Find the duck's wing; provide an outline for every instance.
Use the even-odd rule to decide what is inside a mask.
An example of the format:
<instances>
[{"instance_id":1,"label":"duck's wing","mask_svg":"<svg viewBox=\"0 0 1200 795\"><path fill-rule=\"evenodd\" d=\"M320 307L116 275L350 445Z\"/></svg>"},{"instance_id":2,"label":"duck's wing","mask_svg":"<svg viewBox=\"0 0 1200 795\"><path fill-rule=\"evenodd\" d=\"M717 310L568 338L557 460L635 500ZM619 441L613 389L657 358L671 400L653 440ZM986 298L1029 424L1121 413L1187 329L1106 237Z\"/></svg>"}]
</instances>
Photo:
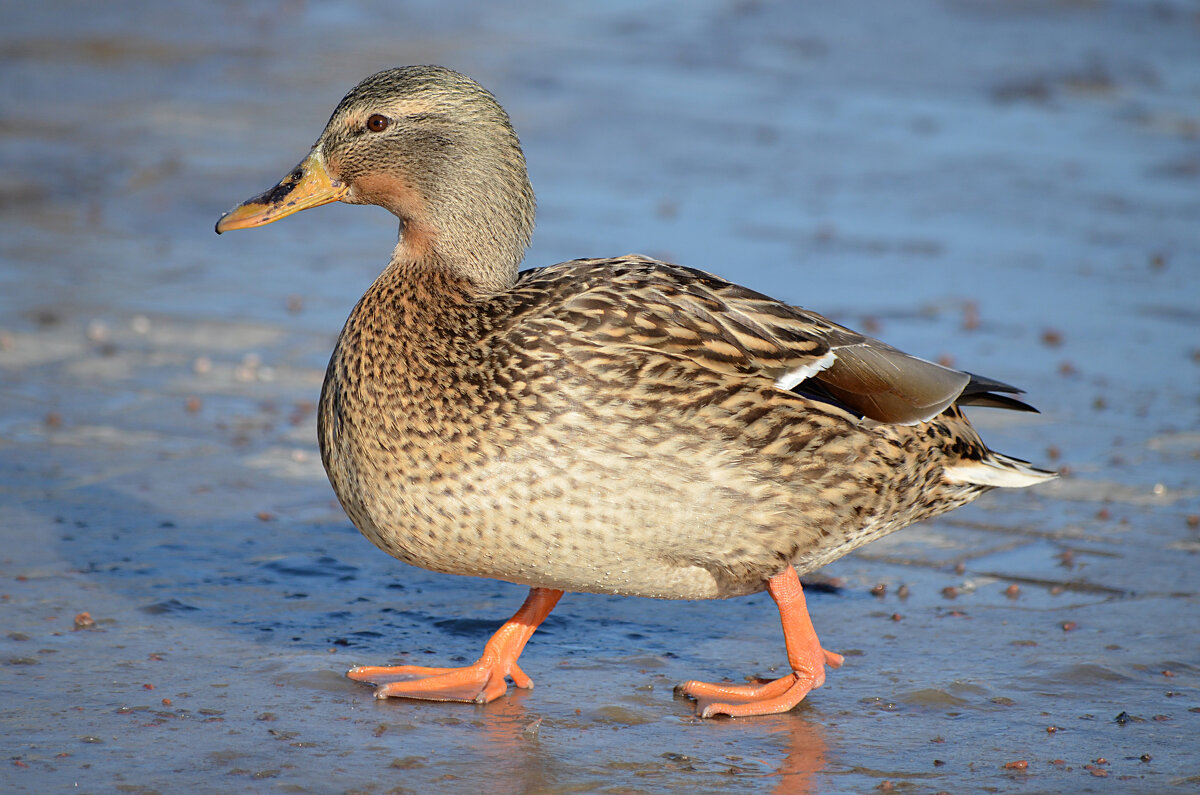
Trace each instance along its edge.
<instances>
[{"instance_id":1,"label":"duck's wing","mask_svg":"<svg viewBox=\"0 0 1200 795\"><path fill-rule=\"evenodd\" d=\"M649 350L690 360L706 369L731 377L769 377L777 387L835 404L879 423L913 424L933 418L956 401L972 381L972 376L907 354L891 346L845 328L813 312L788 305L705 272L635 256L603 260L579 260L523 273L513 294L540 306L532 314L541 320L525 330L547 323L586 346ZM993 388L1013 389L997 382L985 382Z\"/></svg>"}]
</instances>

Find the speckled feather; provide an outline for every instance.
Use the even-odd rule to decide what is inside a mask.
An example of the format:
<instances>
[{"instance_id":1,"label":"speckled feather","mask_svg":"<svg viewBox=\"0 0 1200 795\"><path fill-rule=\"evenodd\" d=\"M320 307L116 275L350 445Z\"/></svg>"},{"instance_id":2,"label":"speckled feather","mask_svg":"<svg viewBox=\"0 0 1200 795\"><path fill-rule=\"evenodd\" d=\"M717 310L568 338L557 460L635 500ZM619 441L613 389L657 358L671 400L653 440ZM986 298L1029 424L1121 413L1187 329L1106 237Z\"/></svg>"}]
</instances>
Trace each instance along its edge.
<instances>
[{"instance_id":1,"label":"speckled feather","mask_svg":"<svg viewBox=\"0 0 1200 795\"><path fill-rule=\"evenodd\" d=\"M954 401L1021 407L1009 387L923 361L825 319L700 271L635 256L571 262L517 273L532 230L534 206L521 151L506 115L491 95L464 76L436 67L410 67L376 74L355 88L339 105L313 151L346 189L343 202L382 204L402 219L402 232L390 263L352 311L330 361L318 411L323 464L348 515L371 541L405 562L442 572L486 576L544 588L669 598L718 598L758 591L790 563L804 573L887 533L966 503L993 485L1027 485L1050 474L987 450ZM372 113L387 117L386 132L367 132Z\"/></svg>"},{"instance_id":2,"label":"speckled feather","mask_svg":"<svg viewBox=\"0 0 1200 795\"><path fill-rule=\"evenodd\" d=\"M945 483L940 473L947 460L981 459L989 453L957 408L916 426L868 423L836 405L775 387L777 372L823 357L837 344L867 345L870 341L813 314L797 310L703 273L638 257L573 262L525 272L513 288L498 295L477 293L467 282L397 262L383 274L352 313L331 362L321 402L321 444L327 469L351 519L374 543L404 561L427 568L559 589L676 598L713 598L754 592L791 560L799 571L812 570L894 529L963 504L987 489L982 485Z\"/></svg>"}]
</instances>

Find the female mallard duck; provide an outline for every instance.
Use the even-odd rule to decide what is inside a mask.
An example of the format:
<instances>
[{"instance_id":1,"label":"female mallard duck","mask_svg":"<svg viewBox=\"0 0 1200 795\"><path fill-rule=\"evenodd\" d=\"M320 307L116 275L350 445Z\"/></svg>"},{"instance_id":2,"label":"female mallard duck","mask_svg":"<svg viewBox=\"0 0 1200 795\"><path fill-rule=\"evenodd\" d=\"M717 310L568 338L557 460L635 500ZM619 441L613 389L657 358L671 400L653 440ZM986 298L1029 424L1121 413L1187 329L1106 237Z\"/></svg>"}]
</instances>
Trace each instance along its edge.
<instances>
[{"instance_id":1,"label":"female mallard duck","mask_svg":"<svg viewBox=\"0 0 1200 795\"><path fill-rule=\"evenodd\" d=\"M320 399L318 433L324 467L350 519L374 544L404 562L441 572L496 578L532 586L523 607L490 638L478 663L463 668L355 667L348 676L380 684L376 696L487 702L533 682L516 664L523 647L566 590L675 599L720 599L767 590L779 607L791 673L768 684L741 686L687 682L680 690L698 701L702 716L768 714L792 709L843 658L823 649L810 622L797 572L808 572L903 526L965 504L995 486L1029 486L1054 475L987 449L959 409L964 403L1033 410L1009 395L1020 390L921 360L827 320L704 272L637 256L575 261L517 273L533 230L534 202L522 150L506 114L488 90L445 67L417 66L385 71L365 79L342 100L308 157L278 185L221 217L216 231L258 226L331 201L384 206L401 220L401 234L388 265L352 311L332 354Z\"/></svg>"}]
</instances>

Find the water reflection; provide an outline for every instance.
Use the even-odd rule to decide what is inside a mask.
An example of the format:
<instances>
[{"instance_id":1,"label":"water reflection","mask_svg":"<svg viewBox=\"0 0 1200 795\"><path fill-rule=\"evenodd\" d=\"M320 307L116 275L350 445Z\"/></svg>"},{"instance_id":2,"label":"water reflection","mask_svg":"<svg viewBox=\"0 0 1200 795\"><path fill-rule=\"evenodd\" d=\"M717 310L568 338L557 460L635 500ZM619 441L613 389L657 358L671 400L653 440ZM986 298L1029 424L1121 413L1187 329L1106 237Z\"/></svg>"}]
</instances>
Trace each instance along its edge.
<instances>
[{"instance_id":1,"label":"water reflection","mask_svg":"<svg viewBox=\"0 0 1200 795\"><path fill-rule=\"evenodd\" d=\"M830 733L823 716L804 706L789 714L743 719L700 720L689 716L681 719L662 714L663 701L631 709L633 719L645 717L645 722L615 723L601 716L613 713L586 709L574 718L564 718L559 704L545 717L529 699L530 692L512 689L508 695L476 711L470 729L460 724L454 744L461 755L457 764L443 762L434 782L468 788L468 782L486 788L487 794L577 792L582 784L596 789L630 792L698 791L765 792L794 795L818 792L830 759ZM561 740L564 733L575 737L571 752L564 755Z\"/></svg>"},{"instance_id":2,"label":"water reflection","mask_svg":"<svg viewBox=\"0 0 1200 795\"><path fill-rule=\"evenodd\" d=\"M526 709L524 702L532 691L511 687L509 694L484 707L481 756L491 782L488 795L499 793L555 792L555 784L566 771L560 770L561 764L539 740L542 717Z\"/></svg>"},{"instance_id":3,"label":"water reflection","mask_svg":"<svg viewBox=\"0 0 1200 795\"><path fill-rule=\"evenodd\" d=\"M788 734L787 753L777 771L780 780L771 791L777 795L788 793L800 794L817 792L817 776L826 769L829 747L826 736L827 728L816 718L803 715L786 715L779 718L783 726L777 731Z\"/></svg>"},{"instance_id":4,"label":"water reflection","mask_svg":"<svg viewBox=\"0 0 1200 795\"><path fill-rule=\"evenodd\" d=\"M748 757L745 762L756 762L757 775L766 774L767 780L761 790L776 795L803 795L820 791L818 785L821 775L826 772L830 758L829 728L822 722L823 717L802 704L798 710L781 715L739 719L720 719L705 724L725 733L737 735L736 744L741 747L763 749L756 757Z\"/></svg>"}]
</instances>

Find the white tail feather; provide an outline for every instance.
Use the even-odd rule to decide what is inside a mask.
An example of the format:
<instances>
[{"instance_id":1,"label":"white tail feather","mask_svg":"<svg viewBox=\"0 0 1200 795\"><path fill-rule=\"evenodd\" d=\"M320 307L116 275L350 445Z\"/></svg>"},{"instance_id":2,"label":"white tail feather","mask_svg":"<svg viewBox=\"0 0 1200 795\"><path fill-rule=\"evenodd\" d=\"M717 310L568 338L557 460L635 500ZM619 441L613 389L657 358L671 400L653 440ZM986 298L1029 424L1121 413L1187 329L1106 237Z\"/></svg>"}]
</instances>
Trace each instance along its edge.
<instances>
[{"instance_id":1,"label":"white tail feather","mask_svg":"<svg viewBox=\"0 0 1200 795\"><path fill-rule=\"evenodd\" d=\"M944 471L945 478L952 483L1014 488L1028 487L1057 477L1056 473L1034 467L1027 462L998 453L990 452L988 458L980 461L972 461L946 467Z\"/></svg>"}]
</instances>

